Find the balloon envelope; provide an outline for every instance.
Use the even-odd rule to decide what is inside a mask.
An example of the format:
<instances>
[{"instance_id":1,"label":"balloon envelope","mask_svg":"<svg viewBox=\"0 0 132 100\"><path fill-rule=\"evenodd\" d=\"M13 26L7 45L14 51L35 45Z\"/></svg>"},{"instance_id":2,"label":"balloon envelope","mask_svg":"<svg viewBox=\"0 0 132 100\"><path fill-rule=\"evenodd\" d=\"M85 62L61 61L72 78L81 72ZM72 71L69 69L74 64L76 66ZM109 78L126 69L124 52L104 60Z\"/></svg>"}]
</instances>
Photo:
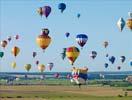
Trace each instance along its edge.
<instances>
[{"instance_id":1,"label":"balloon envelope","mask_svg":"<svg viewBox=\"0 0 132 100\"><path fill-rule=\"evenodd\" d=\"M41 72L43 72L45 69L45 65L43 64L39 64L38 66L38 70Z\"/></svg>"},{"instance_id":2,"label":"balloon envelope","mask_svg":"<svg viewBox=\"0 0 132 100\"><path fill-rule=\"evenodd\" d=\"M109 44L109 42L108 41L104 41L103 44L103 45L106 49Z\"/></svg>"},{"instance_id":3,"label":"balloon envelope","mask_svg":"<svg viewBox=\"0 0 132 100\"><path fill-rule=\"evenodd\" d=\"M71 46L71 47L66 48L66 55L69 60L71 65L73 65L75 61L79 55L80 54L80 50L76 47L75 46Z\"/></svg>"},{"instance_id":4,"label":"balloon envelope","mask_svg":"<svg viewBox=\"0 0 132 100\"><path fill-rule=\"evenodd\" d=\"M12 62L11 65L13 68L13 69L16 68L16 62Z\"/></svg>"},{"instance_id":5,"label":"balloon envelope","mask_svg":"<svg viewBox=\"0 0 132 100\"><path fill-rule=\"evenodd\" d=\"M110 58L109 56L109 61L113 64L115 62L115 58L116 57L112 56Z\"/></svg>"},{"instance_id":6,"label":"balloon envelope","mask_svg":"<svg viewBox=\"0 0 132 100\"><path fill-rule=\"evenodd\" d=\"M47 35L41 34L43 35L39 35L36 40L36 42L40 48L42 48L44 50L48 47L51 42L51 38Z\"/></svg>"},{"instance_id":7,"label":"balloon envelope","mask_svg":"<svg viewBox=\"0 0 132 100\"><path fill-rule=\"evenodd\" d=\"M4 41L1 41L1 45L4 49L7 45L9 43L5 40L2 40Z\"/></svg>"},{"instance_id":8,"label":"balloon envelope","mask_svg":"<svg viewBox=\"0 0 132 100\"><path fill-rule=\"evenodd\" d=\"M27 71L29 72L31 68L31 64L27 64L24 66Z\"/></svg>"},{"instance_id":9,"label":"balloon envelope","mask_svg":"<svg viewBox=\"0 0 132 100\"><path fill-rule=\"evenodd\" d=\"M106 69L108 67L108 63L106 63L104 65Z\"/></svg>"},{"instance_id":10,"label":"balloon envelope","mask_svg":"<svg viewBox=\"0 0 132 100\"><path fill-rule=\"evenodd\" d=\"M125 25L125 21L122 17L120 18L119 19L117 23L117 25L120 31L122 31Z\"/></svg>"},{"instance_id":11,"label":"balloon envelope","mask_svg":"<svg viewBox=\"0 0 132 100\"><path fill-rule=\"evenodd\" d=\"M79 13L78 12L77 17L80 18L81 14Z\"/></svg>"},{"instance_id":12,"label":"balloon envelope","mask_svg":"<svg viewBox=\"0 0 132 100\"><path fill-rule=\"evenodd\" d=\"M20 50L19 47L16 46L12 48L11 52L15 57L19 54Z\"/></svg>"},{"instance_id":13,"label":"balloon envelope","mask_svg":"<svg viewBox=\"0 0 132 100\"><path fill-rule=\"evenodd\" d=\"M90 55L91 58L94 59L95 59L96 55L97 57L97 52L96 51L92 51Z\"/></svg>"},{"instance_id":14,"label":"balloon envelope","mask_svg":"<svg viewBox=\"0 0 132 100\"><path fill-rule=\"evenodd\" d=\"M48 17L51 12L51 7L49 6L45 6L43 7L42 8L43 13L47 19L47 17Z\"/></svg>"},{"instance_id":15,"label":"balloon envelope","mask_svg":"<svg viewBox=\"0 0 132 100\"><path fill-rule=\"evenodd\" d=\"M76 36L76 40L78 44L82 47L85 45L88 39L88 36L85 34L79 34Z\"/></svg>"},{"instance_id":16,"label":"balloon envelope","mask_svg":"<svg viewBox=\"0 0 132 100\"><path fill-rule=\"evenodd\" d=\"M65 33L66 37L69 37L70 33L67 32Z\"/></svg>"},{"instance_id":17,"label":"balloon envelope","mask_svg":"<svg viewBox=\"0 0 132 100\"><path fill-rule=\"evenodd\" d=\"M49 69L51 71L54 65L53 63L48 63L47 66Z\"/></svg>"},{"instance_id":18,"label":"balloon envelope","mask_svg":"<svg viewBox=\"0 0 132 100\"><path fill-rule=\"evenodd\" d=\"M35 57L37 54L37 52L33 52L32 56Z\"/></svg>"},{"instance_id":19,"label":"balloon envelope","mask_svg":"<svg viewBox=\"0 0 132 100\"><path fill-rule=\"evenodd\" d=\"M132 18L130 19L128 19L127 22L127 26L131 31L132 29Z\"/></svg>"},{"instance_id":20,"label":"balloon envelope","mask_svg":"<svg viewBox=\"0 0 132 100\"><path fill-rule=\"evenodd\" d=\"M62 14L63 12L66 8L66 4L65 3L61 3L58 5L58 9L62 10L61 11Z\"/></svg>"},{"instance_id":21,"label":"balloon envelope","mask_svg":"<svg viewBox=\"0 0 132 100\"><path fill-rule=\"evenodd\" d=\"M0 53L0 57L1 59L4 55L4 52L1 51Z\"/></svg>"},{"instance_id":22,"label":"balloon envelope","mask_svg":"<svg viewBox=\"0 0 132 100\"><path fill-rule=\"evenodd\" d=\"M125 56L121 56L120 59L122 63L125 61L126 57Z\"/></svg>"}]
</instances>

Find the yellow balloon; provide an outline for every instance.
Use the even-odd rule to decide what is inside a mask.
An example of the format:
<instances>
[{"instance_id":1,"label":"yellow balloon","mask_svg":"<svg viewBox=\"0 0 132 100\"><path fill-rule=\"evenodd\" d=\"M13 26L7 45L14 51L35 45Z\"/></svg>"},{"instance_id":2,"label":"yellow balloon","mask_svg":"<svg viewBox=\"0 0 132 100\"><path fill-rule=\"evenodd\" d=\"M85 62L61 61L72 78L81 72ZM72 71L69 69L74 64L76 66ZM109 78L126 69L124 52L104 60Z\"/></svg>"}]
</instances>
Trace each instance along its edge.
<instances>
[{"instance_id":1,"label":"yellow balloon","mask_svg":"<svg viewBox=\"0 0 132 100\"><path fill-rule=\"evenodd\" d=\"M128 19L127 22L127 27L132 30L132 19Z\"/></svg>"},{"instance_id":2,"label":"yellow balloon","mask_svg":"<svg viewBox=\"0 0 132 100\"><path fill-rule=\"evenodd\" d=\"M38 65L38 69L41 73L42 72L45 70L45 65L41 64Z\"/></svg>"},{"instance_id":3,"label":"yellow balloon","mask_svg":"<svg viewBox=\"0 0 132 100\"><path fill-rule=\"evenodd\" d=\"M40 35L39 35L36 40L36 42L40 48L42 48L44 50L48 47L51 42L51 38L47 35L42 35L44 34Z\"/></svg>"},{"instance_id":4,"label":"yellow balloon","mask_svg":"<svg viewBox=\"0 0 132 100\"><path fill-rule=\"evenodd\" d=\"M16 67L16 62L12 62L11 65L13 68L14 70Z\"/></svg>"},{"instance_id":5,"label":"yellow balloon","mask_svg":"<svg viewBox=\"0 0 132 100\"><path fill-rule=\"evenodd\" d=\"M66 48L66 55L69 60L70 64L73 65L78 56L79 56L80 52L78 48L74 46Z\"/></svg>"},{"instance_id":6,"label":"yellow balloon","mask_svg":"<svg viewBox=\"0 0 132 100\"><path fill-rule=\"evenodd\" d=\"M11 52L15 57L19 54L20 50L19 47L16 46L12 48Z\"/></svg>"},{"instance_id":7,"label":"yellow balloon","mask_svg":"<svg viewBox=\"0 0 132 100\"><path fill-rule=\"evenodd\" d=\"M27 71L29 72L31 68L31 64L27 64L24 66Z\"/></svg>"}]
</instances>

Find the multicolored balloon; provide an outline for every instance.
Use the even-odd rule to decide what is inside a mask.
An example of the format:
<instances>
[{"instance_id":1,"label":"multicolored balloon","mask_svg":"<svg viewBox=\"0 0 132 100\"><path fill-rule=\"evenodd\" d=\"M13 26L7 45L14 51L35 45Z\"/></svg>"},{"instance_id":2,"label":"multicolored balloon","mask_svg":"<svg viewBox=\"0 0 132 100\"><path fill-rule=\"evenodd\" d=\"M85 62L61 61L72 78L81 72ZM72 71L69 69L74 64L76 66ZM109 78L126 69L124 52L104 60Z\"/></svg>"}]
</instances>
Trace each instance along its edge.
<instances>
[{"instance_id":1,"label":"multicolored balloon","mask_svg":"<svg viewBox=\"0 0 132 100\"><path fill-rule=\"evenodd\" d=\"M110 56L112 57L109 57L109 61L113 64L114 64L116 58L114 56Z\"/></svg>"},{"instance_id":2,"label":"multicolored balloon","mask_svg":"<svg viewBox=\"0 0 132 100\"><path fill-rule=\"evenodd\" d=\"M126 24L124 19L122 17L120 18L119 19L117 23L117 25L120 31L122 31L125 25Z\"/></svg>"},{"instance_id":3,"label":"multicolored balloon","mask_svg":"<svg viewBox=\"0 0 132 100\"><path fill-rule=\"evenodd\" d=\"M61 3L58 5L58 9L62 11L60 12L63 13L63 12L66 8L66 4L65 3Z\"/></svg>"},{"instance_id":4,"label":"multicolored balloon","mask_svg":"<svg viewBox=\"0 0 132 100\"><path fill-rule=\"evenodd\" d=\"M42 48L44 50L48 47L51 42L51 37L45 34L43 34L39 35L36 39L36 42L40 48Z\"/></svg>"},{"instance_id":5,"label":"multicolored balloon","mask_svg":"<svg viewBox=\"0 0 132 100\"><path fill-rule=\"evenodd\" d=\"M51 71L54 65L52 62L50 63L48 63L47 66L49 69Z\"/></svg>"},{"instance_id":6,"label":"multicolored balloon","mask_svg":"<svg viewBox=\"0 0 132 100\"><path fill-rule=\"evenodd\" d=\"M48 17L51 12L51 7L49 6L46 6L42 7L43 16L44 14L46 18Z\"/></svg>"},{"instance_id":7,"label":"multicolored balloon","mask_svg":"<svg viewBox=\"0 0 132 100\"><path fill-rule=\"evenodd\" d=\"M80 53L80 51L77 47L73 46L66 48L66 55L69 60L70 64L73 65L75 61L78 57Z\"/></svg>"},{"instance_id":8,"label":"multicolored balloon","mask_svg":"<svg viewBox=\"0 0 132 100\"><path fill-rule=\"evenodd\" d=\"M20 50L19 47L15 46L14 46L11 51L11 52L15 57L19 54Z\"/></svg>"},{"instance_id":9,"label":"multicolored balloon","mask_svg":"<svg viewBox=\"0 0 132 100\"><path fill-rule=\"evenodd\" d=\"M19 35L18 34L13 37L17 40L19 39Z\"/></svg>"},{"instance_id":10,"label":"multicolored balloon","mask_svg":"<svg viewBox=\"0 0 132 100\"><path fill-rule=\"evenodd\" d=\"M42 7L39 7L37 10L38 14L42 17L43 13L43 11Z\"/></svg>"},{"instance_id":11,"label":"multicolored balloon","mask_svg":"<svg viewBox=\"0 0 132 100\"><path fill-rule=\"evenodd\" d=\"M88 39L88 36L85 34L79 34L76 36L76 40L78 44L82 47L85 45Z\"/></svg>"},{"instance_id":12,"label":"multicolored balloon","mask_svg":"<svg viewBox=\"0 0 132 100\"><path fill-rule=\"evenodd\" d=\"M60 76L60 74L58 72L54 74L55 79L56 78L59 78Z\"/></svg>"},{"instance_id":13,"label":"multicolored balloon","mask_svg":"<svg viewBox=\"0 0 132 100\"><path fill-rule=\"evenodd\" d=\"M0 43L3 48L5 48L7 46L8 42L6 40L2 40L4 41L0 41L2 42Z\"/></svg>"}]
</instances>

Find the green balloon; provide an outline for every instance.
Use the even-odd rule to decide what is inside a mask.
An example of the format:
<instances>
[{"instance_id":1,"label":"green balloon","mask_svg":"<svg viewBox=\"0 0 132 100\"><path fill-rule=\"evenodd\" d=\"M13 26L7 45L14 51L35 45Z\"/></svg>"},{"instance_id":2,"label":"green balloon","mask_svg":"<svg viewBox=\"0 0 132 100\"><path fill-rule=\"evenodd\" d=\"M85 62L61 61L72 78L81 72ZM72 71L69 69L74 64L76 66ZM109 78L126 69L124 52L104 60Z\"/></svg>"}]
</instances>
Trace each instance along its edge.
<instances>
[{"instance_id":1,"label":"green balloon","mask_svg":"<svg viewBox=\"0 0 132 100\"><path fill-rule=\"evenodd\" d=\"M2 58L4 56L4 52L0 52L0 57Z\"/></svg>"},{"instance_id":2,"label":"green balloon","mask_svg":"<svg viewBox=\"0 0 132 100\"><path fill-rule=\"evenodd\" d=\"M27 64L24 66L27 71L28 71L28 73L31 68L31 64Z\"/></svg>"}]
</instances>

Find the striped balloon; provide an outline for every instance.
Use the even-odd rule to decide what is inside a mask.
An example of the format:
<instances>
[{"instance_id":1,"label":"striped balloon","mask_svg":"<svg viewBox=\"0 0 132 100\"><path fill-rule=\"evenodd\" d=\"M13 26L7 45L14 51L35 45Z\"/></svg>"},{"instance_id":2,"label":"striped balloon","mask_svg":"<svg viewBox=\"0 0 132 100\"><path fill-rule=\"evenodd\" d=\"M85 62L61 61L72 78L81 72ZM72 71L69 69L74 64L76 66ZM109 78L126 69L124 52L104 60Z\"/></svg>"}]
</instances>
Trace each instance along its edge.
<instances>
[{"instance_id":1,"label":"striped balloon","mask_svg":"<svg viewBox=\"0 0 132 100\"><path fill-rule=\"evenodd\" d=\"M16 46L12 48L11 52L15 57L19 54L20 50L19 47Z\"/></svg>"},{"instance_id":2,"label":"striped balloon","mask_svg":"<svg viewBox=\"0 0 132 100\"><path fill-rule=\"evenodd\" d=\"M82 47L85 45L88 39L88 36L84 34L79 34L76 36L76 40L78 44Z\"/></svg>"},{"instance_id":3,"label":"striped balloon","mask_svg":"<svg viewBox=\"0 0 132 100\"><path fill-rule=\"evenodd\" d=\"M66 48L66 55L69 60L71 65L73 65L78 56L79 56L80 52L78 48L74 46Z\"/></svg>"}]
</instances>

